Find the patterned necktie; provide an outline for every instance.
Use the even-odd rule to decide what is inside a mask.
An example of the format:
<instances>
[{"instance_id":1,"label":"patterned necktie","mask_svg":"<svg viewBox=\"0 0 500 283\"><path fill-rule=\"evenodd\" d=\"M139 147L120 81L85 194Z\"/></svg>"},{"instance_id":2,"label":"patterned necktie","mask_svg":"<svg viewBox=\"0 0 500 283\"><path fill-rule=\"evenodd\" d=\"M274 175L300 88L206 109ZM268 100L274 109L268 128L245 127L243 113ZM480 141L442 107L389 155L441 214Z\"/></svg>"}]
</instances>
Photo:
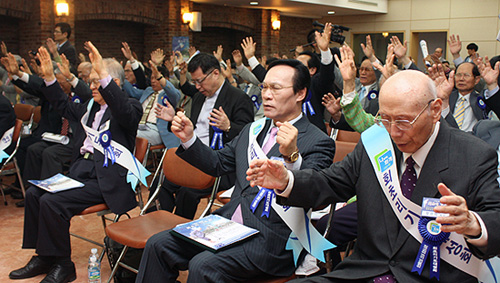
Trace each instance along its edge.
<instances>
[{"instance_id":1,"label":"patterned necktie","mask_svg":"<svg viewBox=\"0 0 500 283\"><path fill-rule=\"evenodd\" d=\"M262 149L266 155L271 149L275 143L276 141L276 137L278 130L278 128L276 127L272 127L270 132L268 140L262 148Z\"/></svg>"},{"instance_id":2,"label":"patterned necktie","mask_svg":"<svg viewBox=\"0 0 500 283\"><path fill-rule=\"evenodd\" d=\"M62 120L61 133L61 135L67 136L68 135L69 125L69 121L65 118L63 116Z\"/></svg>"},{"instance_id":3,"label":"patterned necktie","mask_svg":"<svg viewBox=\"0 0 500 283\"><path fill-rule=\"evenodd\" d=\"M466 100L464 97L460 97L459 101L460 100L458 105L457 106L453 115L460 129L462 129L463 124L464 120L465 104Z\"/></svg>"},{"instance_id":4,"label":"patterned necktie","mask_svg":"<svg viewBox=\"0 0 500 283\"><path fill-rule=\"evenodd\" d=\"M401 185L401 189L404 196L409 199L411 198L413 191L416 185L417 179L416 172L414 167L415 163L414 159L411 156L406 159L406 168L403 174L402 174L400 183Z\"/></svg>"},{"instance_id":5,"label":"patterned necktie","mask_svg":"<svg viewBox=\"0 0 500 283\"><path fill-rule=\"evenodd\" d=\"M156 99L158 93L156 92L154 92L144 112L139 124L144 124L146 123L150 112Z\"/></svg>"}]
</instances>

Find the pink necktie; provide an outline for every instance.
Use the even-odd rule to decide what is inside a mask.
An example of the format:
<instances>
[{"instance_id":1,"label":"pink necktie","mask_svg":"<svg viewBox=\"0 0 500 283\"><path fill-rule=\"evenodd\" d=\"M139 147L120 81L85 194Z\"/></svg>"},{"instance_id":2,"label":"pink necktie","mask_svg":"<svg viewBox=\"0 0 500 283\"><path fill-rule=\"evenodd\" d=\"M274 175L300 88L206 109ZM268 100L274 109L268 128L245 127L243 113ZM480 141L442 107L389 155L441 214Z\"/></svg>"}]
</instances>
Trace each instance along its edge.
<instances>
[{"instance_id":1,"label":"pink necktie","mask_svg":"<svg viewBox=\"0 0 500 283\"><path fill-rule=\"evenodd\" d=\"M270 133L268 140L262 148L262 149L266 155L269 152L276 142L276 137L278 130L278 128L276 127L272 127Z\"/></svg>"}]
</instances>

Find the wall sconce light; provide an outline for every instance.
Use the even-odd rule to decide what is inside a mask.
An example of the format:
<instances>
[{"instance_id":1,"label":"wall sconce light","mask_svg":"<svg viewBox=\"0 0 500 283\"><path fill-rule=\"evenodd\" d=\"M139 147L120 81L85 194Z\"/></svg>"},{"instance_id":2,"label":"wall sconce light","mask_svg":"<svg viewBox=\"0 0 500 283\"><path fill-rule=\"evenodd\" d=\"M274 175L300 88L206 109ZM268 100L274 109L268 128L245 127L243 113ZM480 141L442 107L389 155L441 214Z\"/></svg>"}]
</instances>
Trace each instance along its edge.
<instances>
[{"instance_id":1,"label":"wall sconce light","mask_svg":"<svg viewBox=\"0 0 500 283\"><path fill-rule=\"evenodd\" d=\"M191 13L184 13L182 16L182 20L184 24L188 24L189 25L193 20L193 14Z\"/></svg>"},{"instance_id":2,"label":"wall sconce light","mask_svg":"<svg viewBox=\"0 0 500 283\"><path fill-rule=\"evenodd\" d=\"M388 37L389 33L387 32L382 32L382 36L385 38Z\"/></svg>"},{"instance_id":3,"label":"wall sconce light","mask_svg":"<svg viewBox=\"0 0 500 283\"><path fill-rule=\"evenodd\" d=\"M273 30L280 30L281 22L278 20L276 20L272 22L272 26Z\"/></svg>"},{"instance_id":4,"label":"wall sconce light","mask_svg":"<svg viewBox=\"0 0 500 283\"><path fill-rule=\"evenodd\" d=\"M69 6L67 2L61 2L56 4L56 14L58 17L63 16L68 16L69 14Z\"/></svg>"}]
</instances>

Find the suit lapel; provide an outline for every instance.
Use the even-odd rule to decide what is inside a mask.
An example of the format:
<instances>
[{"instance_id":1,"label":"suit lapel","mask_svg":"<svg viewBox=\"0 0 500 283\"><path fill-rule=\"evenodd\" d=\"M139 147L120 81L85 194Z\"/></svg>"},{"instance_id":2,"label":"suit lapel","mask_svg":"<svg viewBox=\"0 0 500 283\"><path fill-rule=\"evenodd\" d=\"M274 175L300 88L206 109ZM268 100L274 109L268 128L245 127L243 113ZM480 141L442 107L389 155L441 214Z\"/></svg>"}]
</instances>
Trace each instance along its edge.
<instances>
[{"instance_id":1,"label":"suit lapel","mask_svg":"<svg viewBox=\"0 0 500 283\"><path fill-rule=\"evenodd\" d=\"M454 90L450 95L449 100L450 113L453 115L456 103L460 94L459 95L458 90Z\"/></svg>"},{"instance_id":2,"label":"suit lapel","mask_svg":"<svg viewBox=\"0 0 500 283\"><path fill-rule=\"evenodd\" d=\"M483 109L480 108L478 104L478 100L479 94L477 91L473 90L470 96L470 104L473 111L474 115L477 120L479 120L483 119Z\"/></svg>"}]
</instances>

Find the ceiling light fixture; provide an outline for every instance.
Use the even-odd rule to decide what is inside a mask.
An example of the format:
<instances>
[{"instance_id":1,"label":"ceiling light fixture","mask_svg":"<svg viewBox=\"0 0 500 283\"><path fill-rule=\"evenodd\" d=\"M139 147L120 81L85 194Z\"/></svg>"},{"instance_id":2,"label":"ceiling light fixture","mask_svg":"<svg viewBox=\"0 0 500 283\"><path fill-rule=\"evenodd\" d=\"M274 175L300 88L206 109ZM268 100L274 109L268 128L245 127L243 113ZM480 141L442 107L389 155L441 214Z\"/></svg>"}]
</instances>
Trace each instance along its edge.
<instances>
[{"instance_id":1,"label":"ceiling light fixture","mask_svg":"<svg viewBox=\"0 0 500 283\"><path fill-rule=\"evenodd\" d=\"M335 11L329 11L327 12L330 16L331 15L335 14Z\"/></svg>"},{"instance_id":2,"label":"ceiling light fixture","mask_svg":"<svg viewBox=\"0 0 500 283\"><path fill-rule=\"evenodd\" d=\"M253 1L249 3L251 4L249 5L259 5L259 2Z\"/></svg>"}]
</instances>

